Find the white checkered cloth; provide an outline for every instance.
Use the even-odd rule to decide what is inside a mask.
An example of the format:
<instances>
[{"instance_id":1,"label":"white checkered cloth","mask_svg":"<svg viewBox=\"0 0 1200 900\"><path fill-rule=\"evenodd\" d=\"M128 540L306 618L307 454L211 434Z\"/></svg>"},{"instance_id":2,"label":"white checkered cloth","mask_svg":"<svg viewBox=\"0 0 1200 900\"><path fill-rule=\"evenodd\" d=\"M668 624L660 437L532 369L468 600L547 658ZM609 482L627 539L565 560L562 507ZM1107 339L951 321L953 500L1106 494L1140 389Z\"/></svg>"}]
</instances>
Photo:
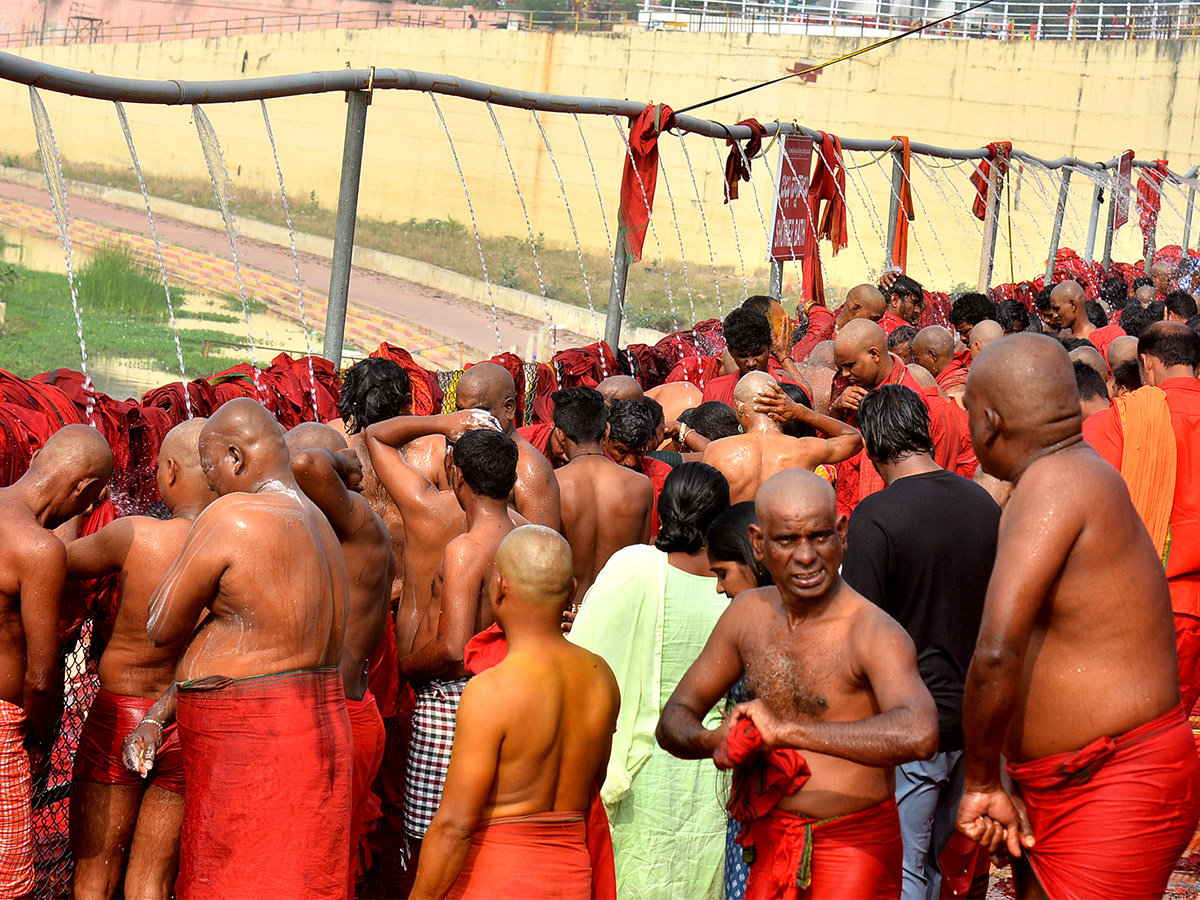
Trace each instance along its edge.
<instances>
[{"instance_id":1,"label":"white checkered cloth","mask_svg":"<svg viewBox=\"0 0 1200 900\"><path fill-rule=\"evenodd\" d=\"M458 706L468 678L444 680L434 680L415 689L416 705L407 771L404 814L406 831L413 839L423 839L440 803L454 738Z\"/></svg>"},{"instance_id":2,"label":"white checkered cloth","mask_svg":"<svg viewBox=\"0 0 1200 900\"><path fill-rule=\"evenodd\" d=\"M34 886L33 839L31 804L31 773L28 756L23 745L25 733L25 713L19 706L0 700L0 898L13 898L26 895Z\"/></svg>"}]
</instances>

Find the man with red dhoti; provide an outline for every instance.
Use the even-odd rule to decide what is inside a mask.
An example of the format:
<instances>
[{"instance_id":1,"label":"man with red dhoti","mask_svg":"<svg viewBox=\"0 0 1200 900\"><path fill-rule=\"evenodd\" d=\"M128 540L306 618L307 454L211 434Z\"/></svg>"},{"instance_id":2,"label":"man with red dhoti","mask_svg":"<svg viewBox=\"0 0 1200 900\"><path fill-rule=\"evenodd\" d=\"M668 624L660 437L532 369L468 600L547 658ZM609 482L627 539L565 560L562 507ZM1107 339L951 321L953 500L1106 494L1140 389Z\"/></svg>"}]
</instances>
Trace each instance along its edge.
<instances>
[{"instance_id":1,"label":"man with red dhoti","mask_svg":"<svg viewBox=\"0 0 1200 900\"><path fill-rule=\"evenodd\" d=\"M1148 327L1138 340L1138 356L1144 387L1118 398L1089 431L1088 439L1102 457L1120 471L1135 505L1165 565L1174 613L1183 704L1189 712L1200 698L1200 440L1200 383L1195 374L1200 362L1200 338L1183 324L1162 322Z\"/></svg>"},{"instance_id":2,"label":"man with red dhoti","mask_svg":"<svg viewBox=\"0 0 1200 900\"><path fill-rule=\"evenodd\" d=\"M742 592L720 618L707 645L663 708L656 734L661 746L685 760L712 757L718 766L735 768L729 809L743 827L738 840L752 857L746 900L861 897L900 898L902 847L896 802L894 766L933 755L938 745L937 708L920 677L913 642L895 620L850 588L838 575L845 549L846 519L837 512L835 494L824 478L793 468L765 481L756 498L757 524L749 527L754 554L771 573L776 585ZM702 723L711 708L742 678L751 701L738 705L729 719L710 732Z\"/></svg>"},{"instance_id":3,"label":"man with red dhoti","mask_svg":"<svg viewBox=\"0 0 1200 900\"><path fill-rule=\"evenodd\" d=\"M575 592L570 548L559 534L541 526L523 526L506 536L495 555L495 573L490 583L490 605L507 641L508 653L501 662L475 676L464 691L458 711L456 737L441 802L425 837L410 900L526 900L531 897L588 900L593 899L593 860L588 847L587 818L594 789L605 772L620 700L616 680L603 659L566 641L561 632L562 614Z\"/></svg>"},{"instance_id":4,"label":"man with red dhoti","mask_svg":"<svg viewBox=\"0 0 1200 900\"><path fill-rule=\"evenodd\" d=\"M708 382L703 391L702 402L719 401L733 407L735 387L742 376L751 371L765 371L777 378L798 383L802 381L794 361L788 356L783 331L773 332L767 316L752 306L745 305L732 311L724 320L723 327L727 350L736 366L735 372L715 378Z\"/></svg>"},{"instance_id":5,"label":"man with red dhoti","mask_svg":"<svg viewBox=\"0 0 1200 900\"><path fill-rule=\"evenodd\" d=\"M339 541L325 516L305 497L292 472L282 428L262 405L245 397L227 402L210 418L200 435L200 459L217 499L197 517L180 554L151 598L147 631L157 646L191 635L201 611L211 613L184 650L177 671L177 723L185 764L186 789L177 894L182 899L239 897L346 897L351 809L351 733L340 670L347 609L347 573Z\"/></svg>"},{"instance_id":6,"label":"man with red dhoti","mask_svg":"<svg viewBox=\"0 0 1200 900\"><path fill-rule=\"evenodd\" d=\"M1180 696L1169 591L1160 558L1119 474L1082 441L1080 406L1070 359L1059 342L1041 335L1014 335L987 347L974 364L966 392L972 437L984 471L1015 486L1001 518L998 547L963 701L966 776L956 827L990 852L1013 856L1018 896L1133 898L1160 897L1200 818L1200 764ZM1001 781L1001 754L1015 788L1011 795Z\"/></svg>"},{"instance_id":7,"label":"man with red dhoti","mask_svg":"<svg viewBox=\"0 0 1200 900\"><path fill-rule=\"evenodd\" d=\"M883 292L886 302L886 312L879 321L879 325L889 337L897 328L918 323L925 305L924 291L921 285L913 279L903 274L896 274L887 280L887 285Z\"/></svg>"}]
</instances>

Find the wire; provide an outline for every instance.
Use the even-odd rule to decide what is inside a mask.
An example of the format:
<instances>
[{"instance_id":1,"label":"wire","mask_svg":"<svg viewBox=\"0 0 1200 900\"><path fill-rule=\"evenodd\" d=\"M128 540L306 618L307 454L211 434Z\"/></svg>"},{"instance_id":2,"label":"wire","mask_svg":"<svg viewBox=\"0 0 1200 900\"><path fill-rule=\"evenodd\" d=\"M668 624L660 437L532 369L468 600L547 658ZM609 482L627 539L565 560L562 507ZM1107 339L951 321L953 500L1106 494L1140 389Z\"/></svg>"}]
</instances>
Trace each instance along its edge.
<instances>
[{"instance_id":1,"label":"wire","mask_svg":"<svg viewBox=\"0 0 1200 900\"><path fill-rule=\"evenodd\" d=\"M792 78L811 73L882 47L945 22L953 20L995 2L995 0L981 0L971 6L916 27L823 63L764 82L704 101L675 111L677 115L687 113L702 107L727 100Z\"/></svg>"}]
</instances>

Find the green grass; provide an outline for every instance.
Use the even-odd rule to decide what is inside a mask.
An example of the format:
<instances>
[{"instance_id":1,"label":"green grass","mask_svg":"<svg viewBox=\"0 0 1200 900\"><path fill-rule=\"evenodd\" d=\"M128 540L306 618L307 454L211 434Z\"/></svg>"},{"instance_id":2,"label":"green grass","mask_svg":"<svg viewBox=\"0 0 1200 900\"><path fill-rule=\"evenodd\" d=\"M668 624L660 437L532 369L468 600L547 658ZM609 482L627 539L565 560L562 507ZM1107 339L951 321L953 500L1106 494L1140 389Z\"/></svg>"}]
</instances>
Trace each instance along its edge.
<instances>
[{"instance_id":1,"label":"green grass","mask_svg":"<svg viewBox=\"0 0 1200 900\"><path fill-rule=\"evenodd\" d=\"M82 309L89 314L129 314L161 322L167 318L167 308L164 302L164 290L157 274L137 261L129 248L121 244L111 244L100 247L80 269L78 281L78 294ZM172 289L172 302L177 306L180 299L178 291Z\"/></svg>"},{"instance_id":2,"label":"green grass","mask_svg":"<svg viewBox=\"0 0 1200 900\"><path fill-rule=\"evenodd\" d=\"M79 369L80 351L66 275L37 272L12 266L13 277L8 282L0 281L0 297L7 305L5 326L0 333L0 366L25 378L61 367ZM140 313L112 310L101 312L83 312L84 330L89 358L109 357L140 360L167 372L178 371L175 343L169 327ZM180 332L188 375L204 375L221 370L237 362L202 358L204 340L230 340L229 332L189 329Z\"/></svg>"},{"instance_id":3,"label":"green grass","mask_svg":"<svg viewBox=\"0 0 1200 900\"><path fill-rule=\"evenodd\" d=\"M628 269L626 296L627 323L666 331L718 315L716 284L720 285L721 309L728 312L745 296L740 268L719 266L715 278L707 256L688 260L686 277L681 262L638 262ZM484 277L471 224L448 219L390 221L359 215L354 239L357 245L421 260L474 278ZM547 240L541 234L535 240L546 296L584 309L589 305L575 242ZM491 282L537 294L540 286L528 237L484 236L482 242ZM208 179L147 175L147 187L152 196L210 209L217 208ZM306 200L293 202L292 218L295 230L332 239L337 211L321 205L315 193L300 186L289 189L289 195ZM236 196L236 215L280 226L287 224L277 195L239 185ZM67 178L138 192L139 186L133 172L63 160ZM583 259L593 305L599 313L606 309L611 277L611 257L584 250ZM659 235L669 256L677 240L672 229L666 227ZM34 156L19 158L21 167L38 169ZM653 236L646 241L647 256L659 255ZM766 292L767 284L749 281L750 293ZM233 308L240 313L240 300Z\"/></svg>"}]
</instances>

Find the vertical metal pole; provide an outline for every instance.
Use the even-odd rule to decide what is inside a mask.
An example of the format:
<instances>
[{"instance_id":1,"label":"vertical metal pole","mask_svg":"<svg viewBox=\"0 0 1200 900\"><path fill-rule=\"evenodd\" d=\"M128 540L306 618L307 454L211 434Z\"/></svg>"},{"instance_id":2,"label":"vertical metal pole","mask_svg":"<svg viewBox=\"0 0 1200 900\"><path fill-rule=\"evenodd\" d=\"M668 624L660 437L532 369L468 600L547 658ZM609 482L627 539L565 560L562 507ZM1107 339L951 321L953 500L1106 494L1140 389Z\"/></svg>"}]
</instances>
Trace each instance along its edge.
<instances>
[{"instance_id":1,"label":"vertical metal pole","mask_svg":"<svg viewBox=\"0 0 1200 900\"><path fill-rule=\"evenodd\" d=\"M1084 257L1086 262L1091 263L1094 257L1095 241L1098 227L1099 209L1103 195L1103 188L1097 183L1094 188L1089 220L1089 228Z\"/></svg>"},{"instance_id":2,"label":"vertical metal pole","mask_svg":"<svg viewBox=\"0 0 1200 900\"><path fill-rule=\"evenodd\" d=\"M892 170L887 239L887 244L885 248L885 267L891 267L894 263L893 254L900 210L900 200L903 184L903 165L900 151L892 150Z\"/></svg>"},{"instance_id":3,"label":"vertical metal pole","mask_svg":"<svg viewBox=\"0 0 1200 900\"><path fill-rule=\"evenodd\" d=\"M1186 253L1190 243L1196 190L1194 187L1189 187L1188 191L1182 245Z\"/></svg>"},{"instance_id":4,"label":"vertical metal pole","mask_svg":"<svg viewBox=\"0 0 1200 900\"><path fill-rule=\"evenodd\" d=\"M989 176L989 202L986 210L983 237L983 246L979 277L979 291L986 294L989 290L994 264L994 257L998 231L998 220L1000 208L1003 179L1000 174L998 160L992 160Z\"/></svg>"},{"instance_id":5,"label":"vertical metal pole","mask_svg":"<svg viewBox=\"0 0 1200 900\"><path fill-rule=\"evenodd\" d=\"M781 300L782 292L784 269L783 263L772 259L770 263L769 295L776 300Z\"/></svg>"},{"instance_id":6,"label":"vertical metal pole","mask_svg":"<svg viewBox=\"0 0 1200 900\"><path fill-rule=\"evenodd\" d=\"M348 109L331 270L330 285L324 339L323 356L340 369L343 346L361 171L369 93L360 91L347 93Z\"/></svg>"},{"instance_id":7,"label":"vertical metal pole","mask_svg":"<svg viewBox=\"0 0 1200 900\"><path fill-rule=\"evenodd\" d=\"M1106 273L1110 267L1111 261L1111 256L1114 233L1115 218L1117 202L1116 193L1114 189L1110 194L1105 237L1105 242L1102 261L1103 267Z\"/></svg>"},{"instance_id":8,"label":"vertical metal pole","mask_svg":"<svg viewBox=\"0 0 1200 900\"><path fill-rule=\"evenodd\" d=\"M1096 27L1096 40L1098 41L1102 39L1102 25L1104 13L1104 5L1101 1L1098 8Z\"/></svg>"},{"instance_id":9,"label":"vertical metal pole","mask_svg":"<svg viewBox=\"0 0 1200 900\"><path fill-rule=\"evenodd\" d=\"M619 228L613 252L613 264L605 331L605 340L614 353L618 350L622 321L629 261L621 232Z\"/></svg>"},{"instance_id":10,"label":"vertical metal pole","mask_svg":"<svg viewBox=\"0 0 1200 900\"><path fill-rule=\"evenodd\" d=\"M1037 22L1037 39L1040 40L1044 39L1043 26L1044 3L1039 3Z\"/></svg>"},{"instance_id":11,"label":"vertical metal pole","mask_svg":"<svg viewBox=\"0 0 1200 900\"><path fill-rule=\"evenodd\" d=\"M1068 199L1070 180L1072 169L1064 167L1062 171L1062 180L1056 208L1048 255L1046 271L1046 279L1050 280L1054 271L1061 235L1062 226Z\"/></svg>"}]
</instances>

